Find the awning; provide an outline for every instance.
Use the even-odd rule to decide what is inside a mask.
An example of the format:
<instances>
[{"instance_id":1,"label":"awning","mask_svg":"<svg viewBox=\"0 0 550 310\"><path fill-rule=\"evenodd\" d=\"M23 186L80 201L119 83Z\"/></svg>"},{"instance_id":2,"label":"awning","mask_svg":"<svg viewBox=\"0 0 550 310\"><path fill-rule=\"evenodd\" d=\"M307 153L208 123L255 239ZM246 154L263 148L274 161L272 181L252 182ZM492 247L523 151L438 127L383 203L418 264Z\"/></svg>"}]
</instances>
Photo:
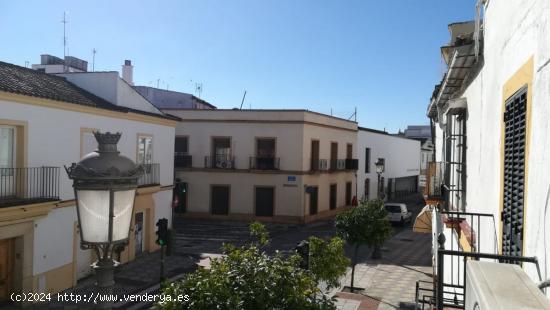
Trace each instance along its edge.
<instances>
[{"instance_id":1,"label":"awning","mask_svg":"<svg viewBox=\"0 0 550 310\"><path fill-rule=\"evenodd\" d=\"M425 233L431 233L432 231L432 218L433 206L431 205L426 205L421 211L416 218L413 225L413 230L414 232Z\"/></svg>"}]
</instances>

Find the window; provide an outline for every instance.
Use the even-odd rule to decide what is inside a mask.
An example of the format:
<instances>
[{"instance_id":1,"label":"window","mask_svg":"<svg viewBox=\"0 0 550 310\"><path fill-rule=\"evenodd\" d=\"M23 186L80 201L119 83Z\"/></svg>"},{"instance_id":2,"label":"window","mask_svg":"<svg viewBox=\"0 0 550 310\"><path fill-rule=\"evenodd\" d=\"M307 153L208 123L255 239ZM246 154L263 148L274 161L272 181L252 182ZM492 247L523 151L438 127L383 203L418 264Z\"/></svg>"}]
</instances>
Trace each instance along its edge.
<instances>
[{"instance_id":1,"label":"window","mask_svg":"<svg viewBox=\"0 0 550 310\"><path fill-rule=\"evenodd\" d=\"M365 173L370 173L370 168L371 152L370 148L366 148L365 151Z\"/></svg>"},{"instance_id":2,"label":"window","mask_svg":"<svg viewBox=\"0 0 550 310\"><path fill-rule=\"evenodd\" d=\"M15 168L15 136L16 132L15 127L9 126L0 126L0 176L12 176L13 174L12 168Z\"/></svg>"},{"instance_id":3,"label":"window","mask_svg":"<svg viewBox=\"0 0 550 310\"><path fill-rule=\"evenodd\" d=\"M445 196L449 209L454 210L465 211L466 201L466 175L465 171L466 165L466 109L456 109L447 113L447 123L445 129L445 183L446 187Z\"/></svg>"},{"instance_id":4,"label":"window","mask_svg":"<svg viewBox=\"0 0 550 310\"><path fill-rule=\"evenodd\" d=\"M352 159L353 157L353 145L350 143L348 143L346 147L346 159Z\"/></svg>"},{"instance_id":5,"label":"window","mask_svg":"<svg viewBox=\"0 0 550 310\"><path fill-rule=\"evenodd\" d=\"M309 211L310 215L314 215L317 214L318 206L318 187L316 186L310 186L309 188L308 186L309 198Z\"/></svg>"},{"instance_id":6,"label":"window","mask_svg":"<svg viewBox=\"0 0 550 310\"><path fill-rule=\"evenodd\" d=\"M330 169L333 170L337 170L338 158L338 143L336 142L331 142L330 153Z\"/></svg>"},{"instance_id":7,"label":"window","mask_svg":"<svg viewBox=\"0 0 550 310\"><path fill-rule=\"evenodd\" d=\"M188 154L188 137L184 137L180 136L175 138L175 155L184 155Z\"/></svg>"},{"instance_id":8,"label":"window","mask_svg":"<svg viewBox=\"0 0 550 310\"><path fill-rule=\"evenodd\" d=\"M501 218L503 230L502 235L502 254L514 256L522 256L524 223L524 190L525 168L526 114L527 88L524 88L507 100L505 104L504 123L504 154L503 207Z\"/></svg>"},{"instance_id":9,"label":"window","mask_svg":"<svg viewBox=\"0 0 550 310\"><path fill-rule=\"evenodd\" d=\"M368 178L366 178L364 182L364 198L365 200L369 200L370 198L370 179Z\"/></svg>"},{"instance_id":10,"label":"window","mask_svg":"<svg viewBox=\"0 0 550 310\"><path fill-rule=\"evenodd\" d=\"M257 139L257 143L256 156L259 158L274 158L276 149L275 148L276 143L274 138L259 138Z\"/></svg>"},{"instance_id":11,"label":"window","mask_svg":"<svg viewBox=\"0 0 550 310\"><path fill-rule=\"evenodd\" d=\"M212 153L211 164L210 162L212 168L229 169L234 168L232 155L231 154L231 137L217 137L212 139L213 143Z\"/></svg>"},{"instance_id":12,"label":"window","mask_svg":"<svg viewBox=\"0 0 550 310\"><path fill-rule=\"evenodd\" d=\"M345 198L345 202L346 206L350 206L352 203L352 184L351 182L347 182L346 185Z\"/></svg>"},{"instance_id":13,"label":"window","mask_svg":"<svg viewBox=\"0 0 550 310\"><path fill-rule=\"evenodd\" d=\"M153 138L150 136L139 136L138 139L138 150L137 163L144 164L152 164L153 156L153 150L152 146Z\"/></svg>"},{"instance_id":14,"label":"window","mask_svg":"<svg viewBox=\"0 0 550 310\"><path fill-rule=\"evenodd\" d=\"M319 141L317 140L312 140L311 143L311 170L314 171L320 170L319 148Z\"/></svg>"},{"instance_id":15,"label":"window","mask_svg":"<svg viewBox=\"0 0 550 310\"><path fill-rule=\"evenodd\" d=\"M274 193L275 191L274 187L265 187L255 187L255 210L256 216L272 217L274 214L274 201L275 197Z\"/></svg>"}]
</instances>

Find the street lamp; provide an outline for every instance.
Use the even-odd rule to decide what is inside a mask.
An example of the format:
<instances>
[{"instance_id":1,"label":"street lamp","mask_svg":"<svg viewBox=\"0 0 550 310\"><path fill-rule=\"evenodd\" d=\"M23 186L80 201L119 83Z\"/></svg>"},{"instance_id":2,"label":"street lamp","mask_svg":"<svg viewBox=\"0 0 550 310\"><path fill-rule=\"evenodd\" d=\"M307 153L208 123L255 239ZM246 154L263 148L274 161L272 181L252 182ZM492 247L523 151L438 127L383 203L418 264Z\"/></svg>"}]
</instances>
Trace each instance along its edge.
<instances>
[{"instance_id":1,"label":"street lamp","mask_svg":"<svg viewBox=\"0 0 550 310\"><path fill-rule=\"evenodd\" d=\"M376 168L376 172L378 176L378 195L377 193L378 198L381 198L381 175L385 170L385 159L381 158L378 158L377 162L375 164Z\"/></svg>"},{"instance_id":2,"label":"street lamp","mask_svg":"<svg viewBox=\"0 0 550 310\"><path fill-rule=\"evenodd\" d=\"M82 158L80 162L74 163L69 167L65 167L69 178L73 181L82 249L94 249L98 259L92 266L96 273L98 293L107 295L113 293L114 280L113 269L118 263L113 260L113 247L123 247L128 243L130 226L138 178L143 174L143 166L135 164L131 159L118 154L117 145L122 133L105 133L93 132L98 144L98 149ZM100 309L108 309L112 308L112 302L105 302L98 305Z\"/></svg>"}]
</instances>

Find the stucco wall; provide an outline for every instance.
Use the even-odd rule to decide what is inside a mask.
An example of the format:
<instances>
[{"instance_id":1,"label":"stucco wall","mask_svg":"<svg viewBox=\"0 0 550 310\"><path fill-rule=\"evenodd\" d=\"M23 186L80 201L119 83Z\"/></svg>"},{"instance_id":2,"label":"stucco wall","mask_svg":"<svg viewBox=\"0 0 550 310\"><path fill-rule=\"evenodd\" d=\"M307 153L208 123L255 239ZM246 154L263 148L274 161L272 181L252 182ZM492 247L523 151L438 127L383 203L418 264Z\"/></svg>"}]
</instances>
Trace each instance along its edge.
<instances>
[{"instance_id":1,"label":"stucco wall","mask_svg":"<svg viewBox=\"0 0 550 310\"><path fill-rule=\"evenodd\" d=\"M385 171L381 176L385 178L384 182L387 186L388 179L415 176L419 175L420 171L420 156L421 152L420 145L420 141L378 133L363 130L359 130L357 137L359 165L358 176L358 197L365 197L364 183L366 178L370 178L370 198L376 198L377 193L378 179L375 164L379 158L385 158ZM366 157L366 148L370 148L370 173L365 173Z\"/></svg>"}]
</instances>

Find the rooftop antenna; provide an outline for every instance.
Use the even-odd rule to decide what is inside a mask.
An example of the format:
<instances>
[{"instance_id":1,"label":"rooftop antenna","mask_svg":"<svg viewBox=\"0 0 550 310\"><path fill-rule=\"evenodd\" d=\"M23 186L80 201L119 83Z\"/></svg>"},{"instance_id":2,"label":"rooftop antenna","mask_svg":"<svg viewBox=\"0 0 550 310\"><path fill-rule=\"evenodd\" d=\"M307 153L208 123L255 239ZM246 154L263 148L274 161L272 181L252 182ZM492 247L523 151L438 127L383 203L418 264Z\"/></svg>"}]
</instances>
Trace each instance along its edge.
<instances>
[{"instance_id":1,"label":"rooftop antenna","mask_svg":"<svg viewBox=\"0 0 550 310\"><path fill-rule=\"evenodd\" d=\"M30 61L25 61L25 68L28 68L29 62Z\"/></svg>"},{"instance_id":2,"label":"rooftop antenna","mask_svg":"<svg viewBox=\"0 0 550 310\"><path fill-rule=\"evenodd\" d=\"M195 83L195 93L196 93L198 98L201 98L202 90L203 92L203 87L202 83Z\"/></svg>"},{"instance_id":3,"label":"rooftop antenna","mask_svg":"<svg viewBox=\"0 0 550 310\"><path fill-rule=\"evenodd\" d=\"M242 100L240 107L241 111L245 100L245 99L247 91L245 89Z\"/></svg>"},{"instance_id":4,"label":"rooftop antenna","mask_svg":"<svg viewBox=\"0 0 550 310\"><path fill-rule=\"evenodd\" d=\"M97 52L97 51L94 47L92 50L93 55L92 66L92 71L95 72L95 56Z\"/></svg>"},{"instance_id":5,"label":"rooftop antenna","mask_svg":"<svg viewBox=\"0 0 550 310\"><path fill-rule=\"evenodd\" d=\"M66 32L66 25L68 21L66 19L66 12L64 12L63 15L63 21L62 19L63 27L63 47L64 51L63 56L64 56L63 61L63 72L66 72L65 60L66 54L67 39Z\"/></svg>"},{"instance_id":6,"label":"rooftop antenna","mask_svg":"<svg viewBox=\"0 0 550 310\"><path fill-rule=\"evenodd\" d=\"M157 81L157 88L159 88L160 84L160 78L158 78Z\"/></svg>"},{"instance_id":7,"label":"rooftop antenna","mask_svg":"<svg viewBox=\"0 0 550 310\"><path fill-rule=\"evenodd\" d=\"M354 118L355 123L357 119L357 109L355 106L354 113L347 119L350 120L353 118Z\"/></svg>"}]
</instances>

